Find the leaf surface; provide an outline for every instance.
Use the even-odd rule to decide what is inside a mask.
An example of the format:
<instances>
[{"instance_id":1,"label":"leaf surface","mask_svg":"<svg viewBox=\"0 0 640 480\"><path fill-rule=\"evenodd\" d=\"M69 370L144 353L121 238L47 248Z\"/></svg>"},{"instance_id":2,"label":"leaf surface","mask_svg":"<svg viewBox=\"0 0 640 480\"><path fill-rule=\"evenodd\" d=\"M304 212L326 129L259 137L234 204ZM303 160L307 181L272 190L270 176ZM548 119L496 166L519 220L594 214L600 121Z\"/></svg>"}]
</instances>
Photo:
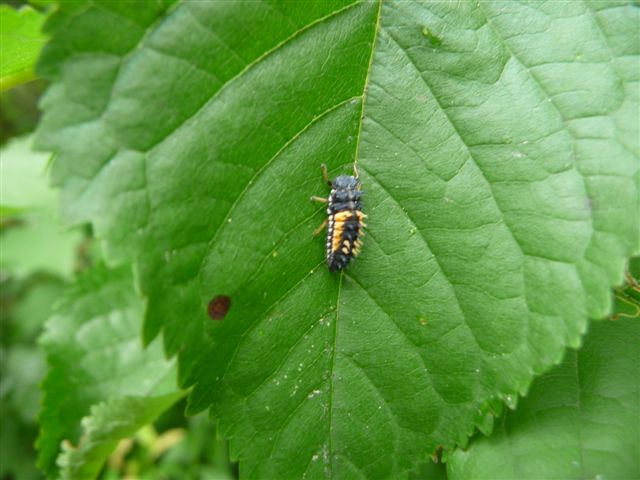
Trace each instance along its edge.
<instances>
[{"instance_id":1,"label":"leaf surface","mask_svg":"<svg viewBox=\"0 0 640 480\"><path fill-rule=\"evenodd\" d=\"M8 5L0 5L0 42L1 46L0 67L0 92L17 85L33 79L33 70L40 51L46 41L46 37L41 32L41 28L45 19L45 15L28 6L16 9Z\"/></svg>"},{"instance_id":2,"label":"leaf surface","mask_svg":"<svg viewBox=\"0 0 640 480\"><path fill-rule=\"evenodd\" d=\"M610 309L609 286L621 281L625 258L638 248L638 42L632 42L639 10L627 3L552 2L540 5L517 2L313 2L185 2L134 9L110 3L70 7L49 22L55 36L41 59L41 70L56 80L44 101L45 115L39 133L40 145L58 153L52 176L63 188L65 216L72 222L92 221L114 260L135 259L148 306L144 337L149 341L162 329L167 352L179 353L182 382L197 385L189 401L192 412L211 406L246 478L398 478L438 446L464 443L492 397L525 391L534 375L560 359L566 345L577 346L588 316L603 317ZM369 231L361 258L344 274L330 275L323 264L323 239L311 236L323 219L323 208L310 204L309 195L326 194L318 169L325 162L332 175L351 173L356 160L364 190ZM208 303L219 296L230 296L232 307L222 321L207 317ZM90 27L105 23L112 27L104 37Z\"/></svg>"},{"instance_id":3,"label":"leaf surface","mask_svg":"<svg viewBox=\"0 0 640 480\"><path fill-rule=\"evenodd\" d=\"M103 422L104 410L121 408L129 403L138 405L136 409L129 411L130 417L112 418L113 422L127 422L126 432L137 422L143 422L147 417L140 412L142 404L149 402L150 411L155 412L160 404L166 401L165 395L177 395L175 361L165 361L160 343L156 342L143 351L139 336L141 328L143 303L133 289L132 277L127 268L110 270L103 266L98 266L82 275L63 297L46 325L46 331L40 339L46 353L49 371L42 385L44 396L39 417L41 430L37 445L39 452L38 466L49 476L55 476L55 463L62 440L78 446L81 419L89 414L91 406L105 401L115 403L95 408L87 426L88 438L65 464L72 462L66 468L90 467L95 471L95 455L105 455L104 451L119 432L118 425ZM94 462L84 466L80 461Z\"/></svg>"},{"instance_id":4,"label":"leaf surface","mask_svg":"<svg viewBox=\"0 0 640 480\"><path fill-rule=\"evenodd\" d=\"M19 277L25 277L35 272L47 272L68 278L72 275L76 258L76 248L81 239L81 234L77 231L65 229L57 220L59 193L47 184L46 167L49 156L31 151L33 137L31 135L13 139L0 150L0 220L2 228L2 248L0 248L0 267Z\"/></svg>"},{"instance_id":5,"label":"leaf surface","mask_svg":"<svg viewBox=\"0 0 640 480\"><path fill-rule=\"evenodd\" d=\"M637 317L604 323L593 323L580 351L568 351L562 364L534 381L527 397L521 400L516 412L507 412L493 436L476 438L467 450L456 450L448 460L448 475L451 480L474 478L513 478L528 479L551 478L573 479L594 478L637 478L640 474L640 425L638 421L640 414L640 325Z\"/></svg>"},{"instance_id":6,"label":"leaf surface","mask_svg":"<svg viewBox=\"0 0 640 480\"><path fill-rule=\"evenodd\" d=\"M46 168L49 159L49 155L33 152L32 147L33 138L30 134L23 137L14 138L7 144L3 146L0 158L0 203L3 207L18 210L24 210L38 208L48 208L52 210L56 208L58 193L47 184Z\"/></svg>"},{"instance_id":7,"label":"leaf surface","mask_svg":"<svg viewBox=\"0 0 640 480\"><path fill-rule=\"evenodd\" d=\"M162 396L146 396L142 397L128 396L117 398L92 406L90 415L82 419L83 433L78 447L73 447L67 444L63 444L63 450L57 461L61 470L59 478L67 480L97 478L105 460L117 445L119 440L131 436L143 426L153 421L185 394L178 391Z\"/></svg>"}]
</instances>

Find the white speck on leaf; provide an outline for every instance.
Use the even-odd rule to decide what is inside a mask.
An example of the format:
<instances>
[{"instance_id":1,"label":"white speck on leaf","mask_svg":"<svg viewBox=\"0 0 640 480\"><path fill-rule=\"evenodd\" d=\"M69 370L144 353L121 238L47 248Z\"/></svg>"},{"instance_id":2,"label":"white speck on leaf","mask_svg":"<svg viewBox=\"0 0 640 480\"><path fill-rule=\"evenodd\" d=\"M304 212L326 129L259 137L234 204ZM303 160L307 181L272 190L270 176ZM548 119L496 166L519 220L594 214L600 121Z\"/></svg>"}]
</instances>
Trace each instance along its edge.
<instances>
[{"instance_id":1,"label":"white speck on leaf","mask_svg":"<svg viewBox=\"0 0 640 480\"><path fill-rule=\"evenodd\" d=\"M321 394L321 390L317 389L315 390L314 390L306 397L309 399L313 398L318 395Z\"/></svg>"}]
</instances>

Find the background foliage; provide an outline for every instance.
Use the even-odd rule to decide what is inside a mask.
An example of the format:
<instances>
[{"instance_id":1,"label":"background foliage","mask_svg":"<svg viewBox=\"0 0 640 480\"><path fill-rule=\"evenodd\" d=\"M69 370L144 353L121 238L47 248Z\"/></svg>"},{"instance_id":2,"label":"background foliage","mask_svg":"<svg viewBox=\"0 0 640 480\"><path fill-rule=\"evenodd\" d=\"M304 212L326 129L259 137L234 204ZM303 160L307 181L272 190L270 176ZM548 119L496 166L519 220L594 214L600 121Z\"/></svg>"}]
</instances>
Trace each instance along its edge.
<instances>
[{"instance_id":1,"label":"background foliage","mask_svg":"<svg viewBox=\"0 0 640 480\"><path fill-rule=\"evenodd\" d=\"M0 38L2 53L0 60L0 92L8 89L14 86L35 79L33 67L42 47L47 39L42 33L41 28L46 16L42 13L28 6L16 9L8 5L0 5Z\"/></svg>"},{"instance_id":2,"label":"background foliage","mask_svg":"<svg viewBox=\"0 0 640 480\"><path fill-rule=\"evenodd\" d=\"M51 37L40 57L38 73L52 82L41 102L44 113L35 138L39 148L56 152L50 174L61 193L62 216L68 224L92 224L92 231L59 234L14 200L1 201L9 226L5 232L2 265L17 280L41 270L51 271L64 291L41 339L50 369L43 384L39 466L50 476L93 477L120 438L161 427L144 427L183 396L155 338L161 331L166 353L176 355L180 389L191 388L188 413L210 408L244 477L392 477L445 475L440 467L419 469L436 450L454 479L494 474L561 477L638 474L636 430L623 427L638 418L638 384L624 383L623 370L633 367L637 320L637 285L617 292L616 323L592 327L583 350L568 354L564 364L535 381L526 400L518 402L534 378L562 359L567 346L576 348L591 319L609 315L612 285L621 283L626 259L638 251L639 237L638 8L627 2L312 2L140 2L61 3L50 15L44 30ZM355 163L365 190L369 229L362 257L345 273L331 276L322 265L322 240L310 236L324 216L307 198L324 192L318 164L327 162L333 174L352 172ZM123 440L102 475L127 470L162 476L163 464L148 441L136 454ZM222 322L207 316L208 302L221 294L231 297L231 309ZM3 152L3 174L37 178L43 163L24 169ZM603 467L584 459L593 447L574 427L588 432L594 422L604 422L595 441ZM215 453L191 474L235 474ZM27 262L23 248L42 239L57 253ZM499 428L491 437L467 439L476 427L490 435L497 415ZM564 450L547 441L548 435L569 439ZM85 272L67 285L72 263ZM192 423L183 445L200 432L199 422ZM614 362L602 357L603 348L621 352ZM12 142L6 149L31 158L27 150ZM103 241L101 250L92 242L93 231ZM41 194L20 192L30 202ZM140 382L158 374L163 381ZM174 421L185 423L174 406ZM137 342L140 329L147 348Z\"/></svg>"},{"instance_id":3,"label":"background foliage","mask_svg":"<svg viewBox=\"0 0 640 480\"><path fill-rule=\"evenodd\" d=\"M640 447L636 441L640 436L640 425L638 421L638 403L640 392L640 324L637 317L631 320L622 319L612 324L602 323L593 324L580 351L569 351L562 364L534 381L525 399L520 402L517 410L507 412L491 437L477 438L467 451L457 450L448 462L449 478L634 478L640 475Z\"/></svg>"}]
</instances>

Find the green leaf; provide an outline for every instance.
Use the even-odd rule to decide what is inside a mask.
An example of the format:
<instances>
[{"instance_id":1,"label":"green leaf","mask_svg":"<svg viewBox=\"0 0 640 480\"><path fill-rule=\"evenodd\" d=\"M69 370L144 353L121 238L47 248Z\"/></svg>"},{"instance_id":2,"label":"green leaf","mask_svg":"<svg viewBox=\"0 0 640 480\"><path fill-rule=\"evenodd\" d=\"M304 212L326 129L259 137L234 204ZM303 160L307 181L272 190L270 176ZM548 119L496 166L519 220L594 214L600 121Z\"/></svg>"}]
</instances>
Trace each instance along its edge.
<instances>
[{"instance_id":1,"label":"green leaf","mask_svg":"<svg viewBox=\"0 0 640 480\"><path fill-rule=\"evenodd\" d=\"M580 351L568 351L563 363L533 382L530 392L515 412L508 412L494 435L475 439L467 450L456 450L448 460L448 475L452 480L474 478L562 479L607 478L638 478L640 474L640 424L638 420L640 414L640 317L604 323L593 323Z\"/></svg>"},{"instance_id":2,"label":"green leaf","mask_svg":"<svg viewBox=\"0 0 640 480\"><path fill-rule=\"evenodd\" d=\"M40 31L46 15L26 5L17 10L7 5L0 5L0 42L1 46L0 65L0 92L22 83L29 81L35 78L33 71L39 52L47 39Z\"/></svg>"},{"instance_id":3,"label":"green leaf","mask_svg":"<svg viewBox=\"0 0 640 480\"><path fill-rule=\"evenodd\" d=\"M38 275L29 278L25 283L11 285L15 290L15 303L11 300L11 307L6 318L8 331L4 338L10 344L26 343L35 346L36 340L41 333L44 324L51 314L52 308L64 290L65 284L58 277L42 276Z\"/></svg>"},{"instance_id":4,"label":"green leaf","mask_svg":"<svg viewBox=\"0 0 640 480\"><path fill-rule=\"evenodd\" d=\"M2 248L0 252L0 267L19 277L24 277L35 272L46 272L66 278L70 278L75 268L76 260L76 250L82 238L81 232L77 230L70 231L63 227L47 211L35 211L19 215L19 224L2 233Z\"/></svg>"},{"instance_id":5,"label":"green leaf","mask_svg":"<svg viewBox=\"0 0 640 480\"><path fill-rule=\"evenodd\" d=\"M91 406L106 401L108 406L97 407L91 414L95 419L86 421L87 439L82 442L78 453L68 457L67 467L74 470L88 468L94 471L97 457L102 458L111 442L136 424L144 423L147 417L131 413L132 417L118 418L128 425L121 431L116 424L104 424L105 411L133 404L142 406L146 401L156 416L159 407L176 393L176 374L174 362L164 360L161 345L156 342L143 351L139 338L144 304L133 290L132 279L128 269L110 270L100 265L82 275L63 297L46 325L46 331L41 338L50 369L42 385L44 397L39 419L41 430L37 445L39 452L38 466L49 476L54 476L56 459L61 440L77 445L80 437L80 419L90 414Z\"/></svg>"},{"instance_id":6,"label":"green leaf","mask_svg":"<svg viewBox=\"0 0 640 480\"><path fill-rule=\"evenodd\" d=\"M411 480L447 480L446 466L442 463L434 463L434 461L427 461L421 466L420 470L411 474L409 478Z\"/></svg>"},{"instance_id":7,"label":"green leaf","mask_svg":"<svg viewBox=\"0 0 640 480\"><path fill-rule=\"evenodd\" d=\"M34 464L33 440L35 437L35 427L22 423L19 415L9 406L0 399L0 436L4 440L0 442L0 474L3 478L30 479L37 479L41 478Z\"/></svg>"},{"instance_id":8,"label":"green leaf","mask_svg":"<svg viewBox=\"0 0 640 480\"><path fill-rule=\"evenodd\" d=\"M50 155L32 152L32 135L22 137L14 138L6 145L2 149L0 157L0 205L6 208L10 207L16 210L25 210L35 208L45 208L55 211L58 197L58 193L48 185L46 170Z\"/></svg>"},{"instance_id":9,"label":"green leaf","mask_svg":"<svg viewBox=\"0 0 640 480\"><path fill-rule=\"evenodd\" d=\"M188 419L185 436L181 441L166 452L153 468L146 474L150 477L159 477L176 478L185 477L197 480L232 480L238 478L234 473L229 457L227 442L216 434L215 423L203 413Z\"/></svg>"},{"instance_id":10,"label":"green leaf","mask_svg":"<svg viewBox=\"0 0 640 480\"><path fill-rule=\"evenodd\" d=\"M440 445L448 448L465 441L477 421L487 430L486 411L492 398L525 392L534 374L559 361L567 345L577 346L589 316L602 318L611 307L609 286L621 282L625 258L638 249L638 22L639 11L629 3L567 2L290 2L268 2L190 2L136 6L106 3L67 6L47 26L55 36L42 55L40 71L55 80L45 99L38 145L58 153L52 177L63 190L63 213L70 222L92 222L113 260L135 259L141 288L148 299L145 340L163 330L166 350L179 355L182 384L197 383L189 405L193 413L210 406L240 463L243 478L401 477ZM331 276L323 265L323 238L311 238L325 211L307 201L312 194L326 194L318 166L326 162L332 175L352 173L355 159L363 186L370 233L360 258L344 273ZM222 294L231 298L231 309L221 322L207 317L207 303Z\"/></svg>"},{"instance_id":11,"label":"green leaf","mask_svg":"<svg viewBox=\"0 0 640 480\"><path fill-rule=\"evenodd\" d=\"M39 407L40 393L37 387L44 374L44 359L42 353L33 346L13 345L2 353L2 380L0 384L0 391L3 397L8 397L8 403L21 421L27 425L34 424Z\"/></svg>"},{"instance_id":12,"label":"green leaf","mask_svg":"<svg viewBox=\"0 0 640 480\"><path fill-rule=\"evenodd\" d=\"M0 282L0 478L37 479L42 477L35 468L36 454L34 447L37 431L36 419L41 395L38 387L45 373L45 361L43 352L36 347L36 339L50 313L51 305L58 297L63 287L61 280L41 275L34 275L23 281L7 275L7 271Z\"/></svg>"},{"instance_id":13,"label":"green leaf","mask_svg":"<svg viewBox=\"0 0 640 480\"><path fill-rule=\"evenodd\" d=\"M60 479L85 479L96 478L106 458L117 445L119 440L133 435L140 428L154 420L184 395L182 391L173 393L158 397L137 397L127 396L110 400L92 407L90 416L83 418L82 423L84 433L77 448L63 443L63 451L58 458L58 465L61 470Z\"/></svg>"},{"instance_id":14,"label":"green leaf","mask_svg":"<svg viewBox=\"0 0 640 480\"><path fill-rule=\"evenodd\" d=\"M627 267L626 280L625 284L616 288L615 291L614 304L611 319L616 320L622 317L640 317L640 256L630 259Z\"/></svg>"},{"instance_id":15,"label":"green leaf","mask_svg":"<svg viewBox=\"0 0 640 480\"><path fill-rule=\"evenodd\" d=\"M32 152L32 136L27 136L11 140L0 152L0 204L3 208L0 217L2 224L2 247L0 251L0 266L8 272L19 277L24 277L37 271L45 272L69 278L75 267L76 249L82 237L80 232L62 227L57 220L57 210L59 194L48 185L45 170L50 155Z\"/></svg>"}]
</instances>

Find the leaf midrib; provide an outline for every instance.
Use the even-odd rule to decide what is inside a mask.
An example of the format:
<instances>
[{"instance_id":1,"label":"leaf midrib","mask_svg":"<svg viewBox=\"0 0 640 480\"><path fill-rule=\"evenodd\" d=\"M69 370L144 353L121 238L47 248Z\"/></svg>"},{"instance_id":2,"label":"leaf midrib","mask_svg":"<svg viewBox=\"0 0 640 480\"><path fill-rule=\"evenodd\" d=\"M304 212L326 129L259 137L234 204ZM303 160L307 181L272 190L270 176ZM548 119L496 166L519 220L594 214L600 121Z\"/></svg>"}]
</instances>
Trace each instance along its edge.
<instances>
[{"instance_id":1,"label":"leaf midrib","mask_svg":"<svg viewBox=\"0 0 640 480\"><path fill-rule=\"evenodd\" d=\"M343 282L345 274L340 270L340 275L336 299L336 313L334 323L334 340L329 377L330 390L329 394L328 413L329 416L328 423L329 432L328 437L328 450L329 458L328 465L326 465L326 458L323 459L328 470L327 478L333 478L333 416L334 376L338 336L339 308ZM361 110L358 123L358 129L356 139L356 145L354 155L354 172L358 175L358 168L359 150L361 142L362 125L365 114L366 97L368 89L371 71L376 45L378 32L380 28L381 16L382 0L378 0L370 55L365 76L365 80L361 97Z\"/></svg>"},{"instance_id":2,"label":"leaf midrib","mask_svg":"<svg viewBox=\"0 0 640 480\"><path fill-rule=\"evenodd\" d=\"M349 97L337 103L315 116L292 137L288 140L258 169L235 199L227 211L225 216L208 243L195 278L201 279L206 260L217 239L224 230L235 209L255 182L281 154L315 123L331 112L356 99L360 99L361 109L358 124L354 156L354 171L357 171L357 166L367 92L381 17L382 0L377 0L377 6L370 54L361 95ZM346 6L314 21L301 28L247 65L237 74L220 87L196 112L186 119L172 132L167 135L166 139L215 100L219 95L231 85L242 78L244 74L303 33L317 25L365 2L359 1ZM330 478L333 474L333 393L333 374L335 369L338 332L339 309L344 273L341 271L336 297L336 313L334 322L333 343L331 354L329 377L328 430L328 452L320 452L325 463L325 475ZM268 311L301 284L308 277L308 273L303 279L297 282L269 307ZM223 379L241 346L241 342L238 342L236 349L221 376ZM324 262L311 269L313 271ZM259 322L254 322L252 328Z\"/></svg>"}]
</instances>

